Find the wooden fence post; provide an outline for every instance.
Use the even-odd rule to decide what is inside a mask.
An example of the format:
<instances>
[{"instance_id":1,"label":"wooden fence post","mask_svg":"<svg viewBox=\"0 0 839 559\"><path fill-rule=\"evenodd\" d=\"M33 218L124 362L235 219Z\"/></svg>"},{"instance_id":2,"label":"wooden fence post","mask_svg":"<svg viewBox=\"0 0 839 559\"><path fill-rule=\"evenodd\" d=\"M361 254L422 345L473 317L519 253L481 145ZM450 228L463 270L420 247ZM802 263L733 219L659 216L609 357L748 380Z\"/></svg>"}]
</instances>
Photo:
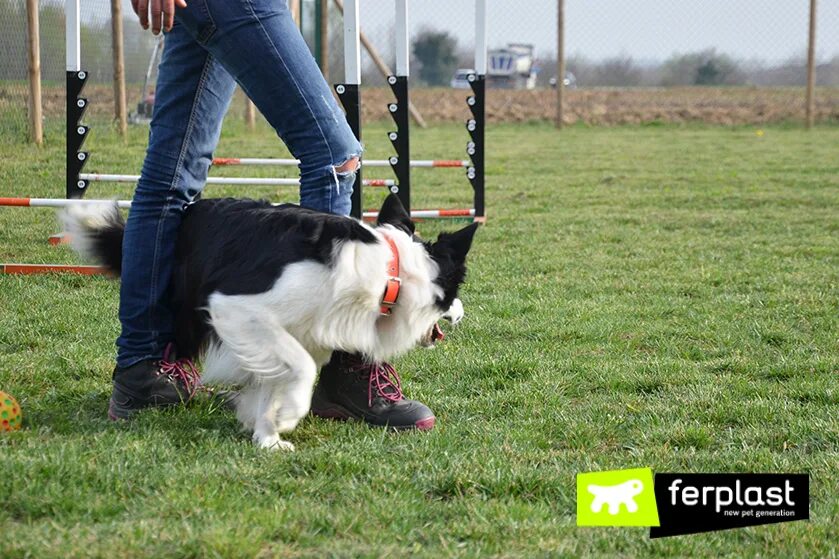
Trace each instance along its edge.
<instances>
[{"instance_id":1,"label":"wooden fence post","mask_svg":"<svg viewBox=\"0 0 839 559\"><path fill-rule=\"evenodd\" d=\"M320 45L319 52L320 58L318 62L324 77L329 81L329 0L317 0L320 6L319 15L319 37Z\"/></svg>"},{"instance_id":2,"label":"wooden fence post","mask_svg":"<svg viewBox=\"0 0 839 559\"><path fill-rule=\"evenodd\" d=\"M564 11L564 0L558 0L557 5L558 12L557 29L557 67L556 90L557 99L556 114L556 127L562 130L564 115L565 87L564 83L566 71L566 67L564 37L565 32Z\"/></svg>"},{"instance_id":3,"label":"wooden fence post","mask_svg":"<svg viewBox=\"0 0 839 559\"><path fill-rule=\"evenodd\" d=\"M816 0L810 0L809 28L808 47L807 76L806 107L806 126L809 130L814 124L815 120L814 100L815 94L815 63L816 19Z\"/></svg>"},{"instance_id":4,"label":"wooden fence post","mask_svg":"<svg viewBox=\"0 0 839 559\"><path fill-rule=\"evenodd\" d=\"M125 138L127 132L127 114L124 57L124 39L121 0L111 0L112 47L114 100L114 114L119 134Z\"/></svg>"},{"instance_id":5,"label":"wooden fence post","mask_svg":"<svg viewBox=\"0 0 839 559\"><path fill-rule=\"evenodd\" d=\"M300 23L301 0L289 0L289 8L294 21L299 27Z\"/></svg>"},{"instance_id":6,"label":"wooden fence post","mask_svg":"<svg viewBox=\"0 0 839 559\"><path fill-rule=\"evenodd\" d=\"M255 104L248 98L246 98L245 113L245 118L246 124L248 129L252 131L255 127L255 115L256 111Z\"/></svg>"},{"instance_id":7,"label":"wooden fence post","mask_svg":"<svg viewBox=\"0 0 839 559\"><path fill-rule=\"evenodd\" d=\"M27 0L28 41L28 57L29 91L28 108L30 141L40 146L43 142L43 132L41 86L40 51L39 22L39 11L38 0Z\"/></svg>"}]
</instances>

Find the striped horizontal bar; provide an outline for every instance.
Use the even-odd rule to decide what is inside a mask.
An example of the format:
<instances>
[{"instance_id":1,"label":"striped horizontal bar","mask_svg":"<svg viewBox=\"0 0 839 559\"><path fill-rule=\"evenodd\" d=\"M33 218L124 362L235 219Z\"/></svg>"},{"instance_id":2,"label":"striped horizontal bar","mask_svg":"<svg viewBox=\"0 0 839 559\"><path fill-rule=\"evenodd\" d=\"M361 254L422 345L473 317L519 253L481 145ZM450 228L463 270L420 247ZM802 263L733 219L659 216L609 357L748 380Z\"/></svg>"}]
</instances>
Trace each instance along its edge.
<instances>
[{"instance_id":1,"label":"striped horizontal bar","mask_svg":"<svg viewBox=\"0 0 839 559\"><path fill-rule=\"evenodd\" d=\"M72 273L84 275L100 275L109 273L106 267L89 265L66 265L44 264L0 264L0 273L5 274L31 275L35 274L58 273Z\"/></svg>"},{"instance_id":2,"label":"striped horizontal bar","mask_svg":"<svg viewBox=\"0 0 839 559\"><path fill-rule=\"evenodd\" d=\"M206 184L241 185L262 185L285 186L297 186L301 183L298 179L288 178L250 178L228 177L210 177L206 179ZM140 179L138 175L107 174L88 173L79 175L79 179L88 181L111 182L136 182ZM395 181L391 179L363 179L363 186L380 187L387 187L395 185Z\"/></svg>"},{"instance_id":3,"label":"striped horizontal bar","mask_svg":"<svg viewBox=\"0 0 839 559\"><path fill-rule=\"evenodd\" d=\"M35 207L51 207L58 208L72 205L103 204L117 203L120 208L128 208L132 205L129 200L85 199L58 199L36 198L0 198L0 206ZM475 209L448 209L426 210L411 210L411 218L442 218L475 217ZM377 211L367 211L363 214L365 218L375 218L379 215Z\"/></svg>"},{"instance_id":4,"label":"striped horizontal bar","mask_svg":"<svg viewBox=\"0 0 839 559\"><path fill-rule=\"evenodd\" d=\"M254 158L217 158L213 160L213 165L220 166L255 165L270 165L283 166L298 165L300 160L292 159ZM470 166L470 162L465 160L411 160L411 167L423 167L444 168L448 167L465 168ZM362 159L362 165L365 167L390 167L390 160L368 160Z\"/></svg>"},{"instance_id":5,"label":"striped horizontal bar","mask_svg":"<svg viewBox=\"0 0 839 559\"><path fill-rule=\"evenodd\" d=\"M53 234L48 237L48 244L55 246L65 244L70 244L70 236L65 233L59 233L57 234Z\"/></svg>"},{"instance_id":6,"label":"striped horizontal bar","mask_svg":"<svg viewBox=\"0 0 839 559\"><path fill-rule=\"evenodd\" d=\"M117 203L120 208L130 208L131 202L127 200L87 199L72 199L28 198L0 198L0 207L4 206L25 207L45 207L60 208L72 205L107 204Z\"/></svg>"},{"instance_id":7,"label":"striped horizontal bar","mask_svg":"<svg viewBox=\"0 0 839 559\"><path fill-rule=\"evenodd\" d=\"M440 209L438 210L413 210L410 212L411 218L422 219L445 218L452 218L475 217L475 209ZM362 216L366 219L374 219L378 217L378 211L365 211Z\"/></svg>"}]
</instances>

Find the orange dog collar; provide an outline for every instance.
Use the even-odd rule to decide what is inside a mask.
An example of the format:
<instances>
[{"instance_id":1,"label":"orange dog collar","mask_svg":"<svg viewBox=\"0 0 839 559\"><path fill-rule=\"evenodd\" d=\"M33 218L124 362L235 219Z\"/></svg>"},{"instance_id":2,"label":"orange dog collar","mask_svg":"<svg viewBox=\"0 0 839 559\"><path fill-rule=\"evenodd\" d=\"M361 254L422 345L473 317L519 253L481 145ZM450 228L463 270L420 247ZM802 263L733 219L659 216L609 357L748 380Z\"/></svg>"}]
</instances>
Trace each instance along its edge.
<instances>
[{"instance_id":1,"label":"orange dog collar","mask_svg":"<svg viewBox=\"0 0 839 559\"><path fill-rule=\"evenodd\" d=\"M388 235L383 235L389 246L392 256L387 265L387 271L388 277L381 302L380 310L380 314L384 316L390 315L393 307L397 302L401 285L401 281L399 277L400 267L398 250L394 241Z\"/></svg>"}]
</instances>

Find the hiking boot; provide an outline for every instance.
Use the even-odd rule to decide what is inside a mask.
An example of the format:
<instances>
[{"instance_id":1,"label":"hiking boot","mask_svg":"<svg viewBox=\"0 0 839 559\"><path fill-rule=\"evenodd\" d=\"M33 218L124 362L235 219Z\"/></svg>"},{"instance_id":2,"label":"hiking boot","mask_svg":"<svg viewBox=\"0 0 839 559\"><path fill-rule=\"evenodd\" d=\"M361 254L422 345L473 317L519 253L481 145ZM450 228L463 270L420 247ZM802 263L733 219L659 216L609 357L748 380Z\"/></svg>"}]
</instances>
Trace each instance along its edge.
<instances>
[{"instance_id":1,"label":"hiking boot","mask_svg":"<svg viewBox=\"0 0 839 559\"><path fill-rule=\"evenodd\" d=\"M329 362L321 371L313 396L311 410L312 414L320 417L345 420L360 419L371 425L398 430L431 430L435 424L435 416L427 406L418 401L406 399L401 390L401 381L394 368L389 363L367 363L359 356L336 351Z\"/></svg>"},{"instance_id":2,"label":"hiking boot","mask_svg":"<svg viewBox=\"0 0 839 559\"><path fill-rule=\"evenodd\" d=\"M200 374L190 359L174 359L173 344L168 344L161 360L145 360L126 368L116 367L113 374L113 392L109 403L108 416L113 421L128 419L138 411L148 407L167 406L187 403L194 395L200 383Z\"/></svg>"}]
</instances>

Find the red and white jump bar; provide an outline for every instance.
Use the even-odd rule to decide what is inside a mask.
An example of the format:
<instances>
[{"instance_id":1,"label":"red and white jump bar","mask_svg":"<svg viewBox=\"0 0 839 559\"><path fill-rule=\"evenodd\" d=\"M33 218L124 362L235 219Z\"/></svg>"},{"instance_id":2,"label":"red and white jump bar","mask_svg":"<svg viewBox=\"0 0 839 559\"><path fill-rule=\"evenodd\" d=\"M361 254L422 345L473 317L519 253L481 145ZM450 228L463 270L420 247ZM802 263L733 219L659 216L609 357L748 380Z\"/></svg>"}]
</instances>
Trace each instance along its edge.
<instances>
[{"instance_id":1,"label":"red and white jump bar","mask_svg":"<svg viewBox=\"0 0 839 559\"><path fill-rule=\"evenodd\" d=\"M258 158L216 158L212 161L214 166L243 166L247 165L260 166L285 166L298 165L300 160L292 159ZM411 160L410 167L427 168L467 168L471 165L469 161L463 160ZM392 161L388 160L370 160L362 159L362 167L390 167Z\"/></svg>"},{"instance_id":2,"label":"red and white jump bar","mask_svg":"<svg viewBox=\"0 0 839 559\"><path fill-rule=\"evenodd\" d=\"M61 208L73 205L110 204L115 203L121 208L130 208L132 202L128 200L77 199L25 198L0 198L0 206L15 207L42 207ZM467 209L441 209L411 210L411 217L420 219L439 218L466 218L476 216L473 208ZM362 216L367 219L375 219L378 215L378 211L365 211Z\"/></svg>"},{"instance_id":3,"label":"red and white jump bar","mask_svg":"<svg viewBox=\"0 0 839 559\"><path fill-rule=\"evenodd\" d=\"M463 209L413 210L410 212L411 218L416 219L452 218L466 218L475 216L475 210L472 208L468 209ZM378 216L378 211L364 211L362 217L366 220L375 220Z\"/></svg>"},{"instance_id":4,"label":"red and white jump bar","mask_svg":"<svg viewBox=\"0 0 839 559\"><path fill-rule=\"evenodd\" d=\"M40 198L0 198L0 207L41 207L60 208L67 207L71 205L84 205L111 204L115 203L121 208L130 208L131 202L127 200L78 199L62 199Z\"/></svg>"},{"instance_id":5,"label":"red and white jump bar","mask_svg":"<svg viewBox=\"0 0 839 559\"><path fill-rule=\"evenodd\" d=\"M205 180L207 184L242 185L298 186L301 182L297 179L289 178L250 178L228 177L209 177ZM79 175L79 179L95 182L117 182L136 183L140 177L136 175L83 173ZM395 180L389 179L364 179L362 185L372 187L390 187L395 185Z\"/></svg>"},{"instance_id":6,"label":"red and white jump bar","mask_svg":"<svg viewBox=\"0 0 839 559\"><path fill-rule=\"evenodd\" d=\"M90 265L66 265L44 264L0 264L0 274L6 274L29 275L51 273L72 273L84 275L107 275L108 271L105 267Z\"/></svg>"}]
</instances>

